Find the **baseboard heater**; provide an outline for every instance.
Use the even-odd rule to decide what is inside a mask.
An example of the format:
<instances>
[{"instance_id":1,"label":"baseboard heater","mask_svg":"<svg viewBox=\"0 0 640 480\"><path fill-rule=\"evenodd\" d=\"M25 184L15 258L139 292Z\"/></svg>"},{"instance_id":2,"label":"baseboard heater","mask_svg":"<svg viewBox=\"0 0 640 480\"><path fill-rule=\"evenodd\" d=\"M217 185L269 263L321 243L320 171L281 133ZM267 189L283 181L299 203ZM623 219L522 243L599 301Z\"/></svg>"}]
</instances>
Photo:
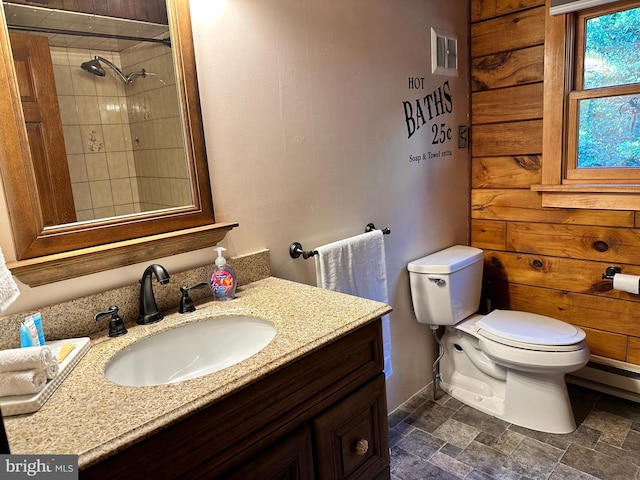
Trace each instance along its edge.
<instances>
[{"instance_id":1,"label":"baseboard heater","mask_svg":"<svg viewBox=\"0 0 640 480\"><path fill-rule=\"evenodd\" d=\"M582 369L566 376L567 382L589 388L640 403L640 366L593 355L591 355L591 358L587 365Z\"/></svg>"}]
</instances>

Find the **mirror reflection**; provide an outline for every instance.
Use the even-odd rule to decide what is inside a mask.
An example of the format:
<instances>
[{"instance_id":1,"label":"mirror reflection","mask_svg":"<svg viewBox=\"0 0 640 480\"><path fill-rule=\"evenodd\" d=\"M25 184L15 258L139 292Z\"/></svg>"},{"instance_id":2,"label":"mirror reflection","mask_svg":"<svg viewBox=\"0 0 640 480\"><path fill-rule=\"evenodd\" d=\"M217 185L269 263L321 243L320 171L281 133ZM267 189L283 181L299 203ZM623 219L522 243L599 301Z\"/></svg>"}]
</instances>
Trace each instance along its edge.
<instances>
[{"instance_id":1,"label":"mirror reflection","mask_svg":"<svg viewBox=\"0 0 640 480\"><path fill-rule=\"evenodd\" d=\"M190 176L191 168L185 150L182 118L166 11L159 13L157 22L140 21L67 11L38 6L3 2L8 27L40 200L47 227L188 206L194 204Z\"/></svg>"}]
</instances>

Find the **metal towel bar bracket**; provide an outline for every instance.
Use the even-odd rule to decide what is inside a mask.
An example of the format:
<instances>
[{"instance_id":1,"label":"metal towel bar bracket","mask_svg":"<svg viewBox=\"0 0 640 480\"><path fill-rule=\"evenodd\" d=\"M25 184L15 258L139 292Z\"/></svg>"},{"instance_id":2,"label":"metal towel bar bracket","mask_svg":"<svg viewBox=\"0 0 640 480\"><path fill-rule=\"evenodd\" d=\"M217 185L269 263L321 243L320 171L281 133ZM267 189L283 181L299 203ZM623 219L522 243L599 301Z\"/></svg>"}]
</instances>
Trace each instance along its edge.
<instances>
[{"instance_id":1,"label":"metal towel bar bracket","mask_svg":"<svg viewBox=\"0 0 640 480\"><path fill-rule=\"evenodd\" d=\"M377 229L373 223L368 223L365 228L365 232L369 232ZM386 234L390 234L391 232L389 228L384 228L383 230L382 228L382 233L386 235Z\"/></svg>"},{"instance_id":2,"label":"metal towel bar bracket","mask_svg":"<svg viewBox=\"0 0 640 480\"><path fill-rule=\"evenodd\" d=\"M307 259L318 254L318 250L305 251L302 246L300 242L294 242L290 245L289 252L290 256L295 259L301 256L306 260ZM373 223L368 223L365 228L365 232L369 232L377 229ZM389 228L381 229L382 233L386 235L391 233Z\"/></svg>"},{"instance_id":3,"label":"metal towel bar bracket","mask_svg":"<svg viewBox=\"0 0 640 480\"><path fill-rule=\"evenodd\" d=\"M319 253L315 250L309 251L304 251L301 244L299 242L295 242L290 245L289 253L291 257L295 259L301 256L305 259L307 259Z\"/></svg>"}]
</instances>

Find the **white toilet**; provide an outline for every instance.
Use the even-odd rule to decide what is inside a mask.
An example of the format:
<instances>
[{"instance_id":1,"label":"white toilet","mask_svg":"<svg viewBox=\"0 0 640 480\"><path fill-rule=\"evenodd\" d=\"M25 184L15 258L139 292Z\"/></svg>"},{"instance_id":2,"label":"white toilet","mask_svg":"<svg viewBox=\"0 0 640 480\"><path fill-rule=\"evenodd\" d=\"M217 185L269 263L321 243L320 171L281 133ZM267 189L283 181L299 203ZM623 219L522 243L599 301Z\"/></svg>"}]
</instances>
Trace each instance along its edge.
<instances>
[{"instance_id":1,"label":"white toilet","mask_svg":"<svg viewBox=\"0 0 640 480\"><path fill-rule=\"evenodd\" d=\"M569 433L575 430L576 426L564 379L565 374L582 368L589 360L589 350L582 330L570 324L545 316L519 311L495 310L487 315L476 314L480 301L483 267L483 251L469 246L454 246L411 262L408 266L414 311L419 322L431 325L434 330L439 326L445 326L445 332L439 341L441 346L440 372L437 377L443 390L453 397L479 410L511 423L535 430L553 433Z\"/></svg>"}]
</instances>

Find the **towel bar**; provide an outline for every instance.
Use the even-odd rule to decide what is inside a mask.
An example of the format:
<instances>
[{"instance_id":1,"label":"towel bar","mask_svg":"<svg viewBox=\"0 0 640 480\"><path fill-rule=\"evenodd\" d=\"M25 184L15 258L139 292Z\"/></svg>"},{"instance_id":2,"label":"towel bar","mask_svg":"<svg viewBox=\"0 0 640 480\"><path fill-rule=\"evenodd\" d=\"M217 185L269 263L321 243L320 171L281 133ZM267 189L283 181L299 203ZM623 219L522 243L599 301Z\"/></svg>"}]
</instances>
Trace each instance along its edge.
<instances>
[{"instance_id":1,"label":"towel bar","mask_svg":"<svg viewBox=\"0 0 640 480\"><path fill-rule=\"evenodd\" d=\"M290 245L289 252L290 256L295 259L302 256L305 260L313 256L318 255L318 250L304 251L300 242L294 242ZM368 223L365 228L365 232L370 232L377 229L373 223ZM389 228L381 229L382 233L386 235L391 233Z\"/></svg>"}]
</instances>

